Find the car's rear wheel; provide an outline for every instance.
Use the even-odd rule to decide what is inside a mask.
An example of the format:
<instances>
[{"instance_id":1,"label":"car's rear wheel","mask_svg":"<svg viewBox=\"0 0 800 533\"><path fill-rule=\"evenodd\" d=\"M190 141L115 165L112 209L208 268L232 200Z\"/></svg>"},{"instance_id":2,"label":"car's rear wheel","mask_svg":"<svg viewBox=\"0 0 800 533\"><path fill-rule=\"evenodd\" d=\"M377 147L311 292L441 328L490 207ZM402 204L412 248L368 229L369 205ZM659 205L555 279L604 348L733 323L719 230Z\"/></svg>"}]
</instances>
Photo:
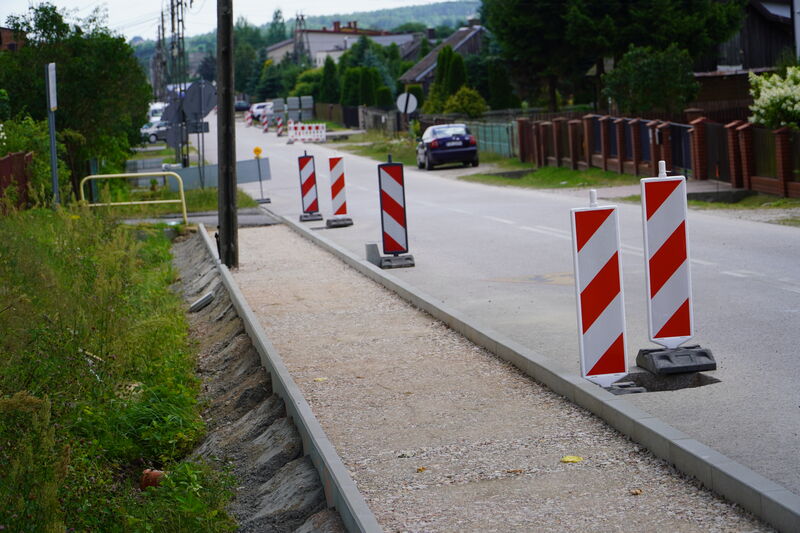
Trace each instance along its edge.
<instances>
[{"instance_id":1,"label":"car's rear wheel","mask_svg":"<svg viewBox=\"0 0 800 533\"><path fill-rule=\"evenodd\" d=\"M431 159L430 158L429 154L426 153L425 160L425 166L426 170L433 170L434 166Z\"/></svg>"},{"instance_id":2,"label":"car's rear wheel","mask_svg":"<svg viewBox=\"0 0 800 533\"><path fill-rule=\"evenodd\" d=\"M479 165L479 160L480 159L476 158L471 163L473 167L478 167Z\"/></svg>"},{"instance_id":3,"label":"car's rear wheel","mask_svg":"<svg viewBox=\"0 0 800 533\"><path fill-rule=\"evenodd\" d=\"M156 143L157 141L158 140L156 135L154 134L150 134L149 138L149 142L152 144Z\"/></svg>"}]
</instances>

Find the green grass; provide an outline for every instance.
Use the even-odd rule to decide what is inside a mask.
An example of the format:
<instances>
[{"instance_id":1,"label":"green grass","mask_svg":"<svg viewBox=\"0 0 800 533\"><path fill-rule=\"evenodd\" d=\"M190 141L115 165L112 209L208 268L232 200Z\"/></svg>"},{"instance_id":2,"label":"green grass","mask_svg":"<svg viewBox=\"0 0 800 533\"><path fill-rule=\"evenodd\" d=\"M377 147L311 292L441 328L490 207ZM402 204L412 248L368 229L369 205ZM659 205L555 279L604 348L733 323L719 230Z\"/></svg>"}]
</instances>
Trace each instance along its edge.
<instances>
[{"instance_id":1,"label":"green grass","mask_svg":"<svg viewBox=\"0 0 800 533\"><path fill-rule=\"evenodd\" d=\"M776 221L776 223L783 225L800 227L800 218L784 218L786 219L781 219Z\"/></svg>"},{"instance_id":2,"label":"green grass","mask_svg":"<svg viewBox=\"0 0 800 533\"><path fill-rule=\"evenodd\" d=\"M145 218L168 214L180 214L180 204L174 204L151 204L141 205L100 207L92 208L114 216L125 217L138 217ZM154 190L131 190L125 189L109 193L103 192L101 202L145 201L171 199L179 199L178 193L161 188ZM185 191L185 196L187 212L192 213L212 211L218 211L218 188L208 187L204 189L196 189ZM237 207L242 208L258 207L256 201L240 189L237 189Z\"/></svg>"},{"instance_id":3,"label":"green grass","mask_svg":"<svg viewBox=\"0 0 800 533\"><path fill-rule=\"evenodd\" d=\"M746 197L739 201L734 203L718 202L712 202L696 200L688 200L688 206L703 209L777 209L800 208L800 199L780 197L761 193L758 193L751 196ZM617 198L617 200L626 202L637 203L641 202L641 195L631 195L625 197Z\"/></svg>"},{"instance_id":4,"label":"green grass","mask_svg":"<svg viewBox=\"0 0 800 533\"><path fill-rule=\"evenodd\" d=\"M157 151L137 151L127 159L134 160L138 160L158 158L170 158L174 159L175 150L169 147L162 143L157 144L163 148Z\"/></svg>"},{"instance_id":5,"label":"green grass","mask_svg":"<svg viewBox=\"0 0 800 533\"><path fill-rule=\"evenodd\" d=\"M585 171L573 170L561 167L544 167L535 170L518 178L512 178L487 174L476 174L461 176L461 180L495 185L534 188L558 188L599 187L639 184L639 177L605 171L593 168ZM516 170L515 165L503 163L508 166L508 170ZM529 168L522 165L521 169Z\"/></svg>"},{"instance_id":6,"label":"green grass","mask_svg":"<svg viewBox=\"0 0 800 533\"><path fill-rule=\"evenodd\" d=\"M416 141L407 137L390 138L375 132L369 132L352 136L337 147L345 151L373 159L382 162L386 162L390 153L393 161L402 163L407 166L416 166ZM370 143L368 144L351 144L353 143Z\"/></svg>"},{"instance_id":7,"label":"green grass","mask_svg":"<svg viewBox=\"0 0 800 533\"><path fill-rule=\"evenodd\" d=\"M235 526L224 510L234 482L227 472L183 459L205 433L198 402L199 382L194 374L195 360L182 303L170 287L178 278L171 265L170 244L161 230L121 226L86 209L66 211L38 209L0 217L0 319L0 473L0 525L11 531L229 531ZM166 470L170 481L141 493L137 486L143 467Z\"/></svg>"}]
</instances>

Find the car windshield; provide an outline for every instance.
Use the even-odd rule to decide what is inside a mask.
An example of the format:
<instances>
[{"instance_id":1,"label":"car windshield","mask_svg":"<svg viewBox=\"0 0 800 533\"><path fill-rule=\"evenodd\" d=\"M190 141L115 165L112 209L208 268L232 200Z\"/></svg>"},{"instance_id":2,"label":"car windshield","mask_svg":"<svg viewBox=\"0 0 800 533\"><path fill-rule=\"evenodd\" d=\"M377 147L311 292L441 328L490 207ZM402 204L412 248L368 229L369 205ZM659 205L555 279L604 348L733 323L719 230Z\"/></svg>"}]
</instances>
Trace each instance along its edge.
<instances>
[{"instance_id":1,"label":"car windshield","mask_svg":"<svg viewBox=\"0 0 800 533\"><path fill-rule=\"evenodd\" d=\"M435 127L432 132L433 137L439 138L442 137L446 137L456 135L466 135L467 133L466 127L463 125L449 125L445 126Z\"/></svg>"}]
</instances>

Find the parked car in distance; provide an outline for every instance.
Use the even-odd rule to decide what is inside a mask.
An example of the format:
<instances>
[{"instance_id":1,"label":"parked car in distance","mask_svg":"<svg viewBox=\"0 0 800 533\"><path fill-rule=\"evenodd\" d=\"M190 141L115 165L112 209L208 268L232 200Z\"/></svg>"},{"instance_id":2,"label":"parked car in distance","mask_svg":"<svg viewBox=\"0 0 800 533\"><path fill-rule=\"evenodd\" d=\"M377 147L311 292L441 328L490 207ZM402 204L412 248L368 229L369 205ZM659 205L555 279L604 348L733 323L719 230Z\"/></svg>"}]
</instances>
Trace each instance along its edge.
<instances>
[{"instance_id":1,"label":"parked car in distance","mask_svg":"<svg viewBox=\"0 0 800 533\"><path fill-rule=\"evenodd\" d=\"M243 100L237 100L234 105L235 112L236 111L246 111L250 108L250 104L247 102Z\"/></svg>"},{"instance_id":2,"label":"parked car in distance","mask_svg":"<svg viewBox=\"0 0 800 533\"><path fill-rule=\"evenodd\" d=\"M143 140L153 143L160 141L166 141L167 133L170 126L169 122L165 121L157 121L153 122L149 122L139 129Z\"/></svg>"},{"instance_id":3,"label":"parked car in distance","mask_svg":"<svg viewBox=\"0 0 800 533\"><path fill-rule=\"evenodd\" d=\"M476 139L464 124L441 124L427 128L418 144L416 154L418 167L432 170L436 165L459 162L465 165L479 166L479 159Z\"/></svg>"},{"instance_id":4,"label":"parked car in distance","mask_svg":"<svg viewBox=\"0 0 800 533\"><path fill-rule=\"evenodd\" d=\"M270 116L273 112L273 102L260 102L254 104L250 107L250 111L252 115L255 120L260 120L263 112Z\"/></svg>"}]
</instances>

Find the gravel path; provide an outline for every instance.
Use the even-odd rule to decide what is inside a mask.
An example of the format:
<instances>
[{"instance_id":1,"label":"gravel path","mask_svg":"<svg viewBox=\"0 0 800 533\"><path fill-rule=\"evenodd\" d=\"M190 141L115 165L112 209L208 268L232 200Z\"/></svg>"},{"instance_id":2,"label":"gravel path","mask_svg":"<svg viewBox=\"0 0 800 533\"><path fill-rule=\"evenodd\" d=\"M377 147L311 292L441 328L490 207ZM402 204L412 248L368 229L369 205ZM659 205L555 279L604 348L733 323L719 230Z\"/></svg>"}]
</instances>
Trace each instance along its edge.
<instances>
[{"instance_id":1,"label":"gravel path","mask_svg":"<svg viewBox=\"0 0 800 533\"><path fill-rule=\"evenodd\" d=\"M233 275L385 531L771 531L764 524L685 478L586 411L580 409L361 275L283 226L239 230L240 269ZM582 457L581 463L565 463L560 460L567 455Z\"/></svg>"}]
</instances>

